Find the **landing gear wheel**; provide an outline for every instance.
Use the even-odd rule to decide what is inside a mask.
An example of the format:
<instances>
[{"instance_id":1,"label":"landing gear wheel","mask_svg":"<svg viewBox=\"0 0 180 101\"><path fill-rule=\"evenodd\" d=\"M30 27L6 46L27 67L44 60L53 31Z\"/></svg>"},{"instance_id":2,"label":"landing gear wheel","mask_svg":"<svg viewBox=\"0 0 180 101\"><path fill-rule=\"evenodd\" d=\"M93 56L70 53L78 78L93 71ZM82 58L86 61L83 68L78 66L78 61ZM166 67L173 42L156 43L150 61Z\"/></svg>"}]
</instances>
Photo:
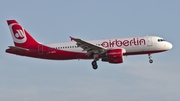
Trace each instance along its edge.
<instances>
[{"instance_id":1,"label":"landing gear wheel","mask_svg":"<svg viewBox=\"0 0 180 101\"><path fill-rule=\"evenodd\" d=\"M97 62L96 61L92 61L92 66L95 71L98 67Z\"/></svg>"},{"instance_id":2,"label":"landing gear wheel","mask_svg":"<svg viewBox=\"0 0 180 101\"><path fill-rule=\"evenodd\" d=\"M151 59L150 58L149 63L153 63L153 60Z\"/></svg>"}]
</instances>

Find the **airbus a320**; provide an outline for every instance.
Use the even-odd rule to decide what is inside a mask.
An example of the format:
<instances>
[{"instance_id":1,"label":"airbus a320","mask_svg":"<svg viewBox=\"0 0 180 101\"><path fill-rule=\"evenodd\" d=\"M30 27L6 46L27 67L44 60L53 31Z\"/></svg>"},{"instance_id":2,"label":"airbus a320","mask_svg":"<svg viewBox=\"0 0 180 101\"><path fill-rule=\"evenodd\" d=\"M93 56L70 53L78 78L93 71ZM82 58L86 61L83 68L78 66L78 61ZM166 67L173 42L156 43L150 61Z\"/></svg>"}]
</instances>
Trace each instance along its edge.
<instances>
[{"instance_id":1,"label":"airbus a320","mask_svg":"<svg viewBox=\"0 0 180 101\"><path fill-rule=\"evenodd\" d=\"M151 54L156 53L163 52L169 50L174 46L169 42L160 37L156 36L147 36L139 37L121 38L107 39L95 40L90 40L88 41L73 37L70 36L71 41L69 42L65 42L48 44L44 44L40 43L33 38L16 20L7 20L7 23L10 29L11 34L14 42L14 46L9 46L9 48L5 50L7 53L36 58L46 59L53 60L61 60L82 59L93 59L92 63L91 64L94 70L98 68L97 61L101 59L104 62L108 62L114 64L118 64L123 63L123 56L147 54L149 58L149 63L153 63L152 57Z\"/></svg>"}]
</instances>

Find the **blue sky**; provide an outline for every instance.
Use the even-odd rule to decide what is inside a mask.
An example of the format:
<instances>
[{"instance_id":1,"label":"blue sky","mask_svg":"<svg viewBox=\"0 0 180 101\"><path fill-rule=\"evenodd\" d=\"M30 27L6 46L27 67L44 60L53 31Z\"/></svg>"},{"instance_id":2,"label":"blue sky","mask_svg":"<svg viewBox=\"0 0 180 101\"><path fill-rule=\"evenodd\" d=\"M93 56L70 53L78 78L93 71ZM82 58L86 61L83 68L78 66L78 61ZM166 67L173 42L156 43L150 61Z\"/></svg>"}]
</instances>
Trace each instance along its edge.
<instances>
[{"instance_id":1,"label":"blue sky","mask_svg":"<svg viewBox=\"0 0 180 101\"><path fill-rule=\"evenodd\" d=\"M180 24L180 1L178 0L53 0L49 1L39 0L32 0L28 1L18 0L0 0L0 31L1 35L0 40L0 100L3 101L60 101L78 101L82 100L89 101L110 101L108 100L117 101L180 101L180 71L179 64L180 60L178 55L180 50L179 43L180 32L179 28ZM167 52L153 55L154 62L153 64L149 64L147 55L137 56L130 56L123 58L125 59L124 63L115 65L101 62L102 61L97 62L99 66L98 70L94 71L91 66L91 60L82 60L56 61L36 59L26 57L22 57L5 53L7 46L13 45L12 38L8 27L6 23L6 19L16 19L37 41L44 43L59 42L70 41L69 36L79 37L85 40L95 39L138 36L151 35L161 36L174 45L173 49Z\"/></svg>"}]
</instances>

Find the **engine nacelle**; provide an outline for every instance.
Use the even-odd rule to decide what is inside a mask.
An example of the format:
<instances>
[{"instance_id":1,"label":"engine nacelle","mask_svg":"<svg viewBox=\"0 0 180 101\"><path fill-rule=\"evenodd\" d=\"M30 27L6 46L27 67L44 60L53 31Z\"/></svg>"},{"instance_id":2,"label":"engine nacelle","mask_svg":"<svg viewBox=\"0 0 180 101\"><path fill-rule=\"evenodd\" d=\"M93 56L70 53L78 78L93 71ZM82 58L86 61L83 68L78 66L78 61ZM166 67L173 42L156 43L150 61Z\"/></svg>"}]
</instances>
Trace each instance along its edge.
<instances>
[{"instance_id":1,"label":"engine nacelle","mask_svg":"<svg viewBox=\"0 0 180 101\"><path fill-rule=\"evenodd\" d=\"M104 56L102 56L102 61L112 63L116 63L114 64L119 63L123 63L123 52L124 54L123 49L110 49L112 50L107 50Z\"/></svg>"}]
</instances>

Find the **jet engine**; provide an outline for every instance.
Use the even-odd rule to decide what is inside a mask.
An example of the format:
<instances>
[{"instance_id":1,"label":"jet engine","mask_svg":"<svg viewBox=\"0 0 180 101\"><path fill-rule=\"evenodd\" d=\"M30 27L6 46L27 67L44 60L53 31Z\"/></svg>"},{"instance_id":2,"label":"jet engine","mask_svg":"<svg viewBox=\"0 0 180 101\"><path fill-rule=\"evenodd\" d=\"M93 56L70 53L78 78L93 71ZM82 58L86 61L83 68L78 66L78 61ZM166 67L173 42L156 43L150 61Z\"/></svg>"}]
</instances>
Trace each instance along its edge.
<instances>
[{"instance_id":1,"label":"jet engine","mask_svg":"<svg viewBox=\"0 0 180 101\"><path fill-rule=\"evenodd\" d=\"M102 59L103 62L107 62L115 64L119 63L123 63L123 53L125 53L125 50L123 49L110 49L108 50L104 53L101 55Z\"/></svg>"}]
</instances>

